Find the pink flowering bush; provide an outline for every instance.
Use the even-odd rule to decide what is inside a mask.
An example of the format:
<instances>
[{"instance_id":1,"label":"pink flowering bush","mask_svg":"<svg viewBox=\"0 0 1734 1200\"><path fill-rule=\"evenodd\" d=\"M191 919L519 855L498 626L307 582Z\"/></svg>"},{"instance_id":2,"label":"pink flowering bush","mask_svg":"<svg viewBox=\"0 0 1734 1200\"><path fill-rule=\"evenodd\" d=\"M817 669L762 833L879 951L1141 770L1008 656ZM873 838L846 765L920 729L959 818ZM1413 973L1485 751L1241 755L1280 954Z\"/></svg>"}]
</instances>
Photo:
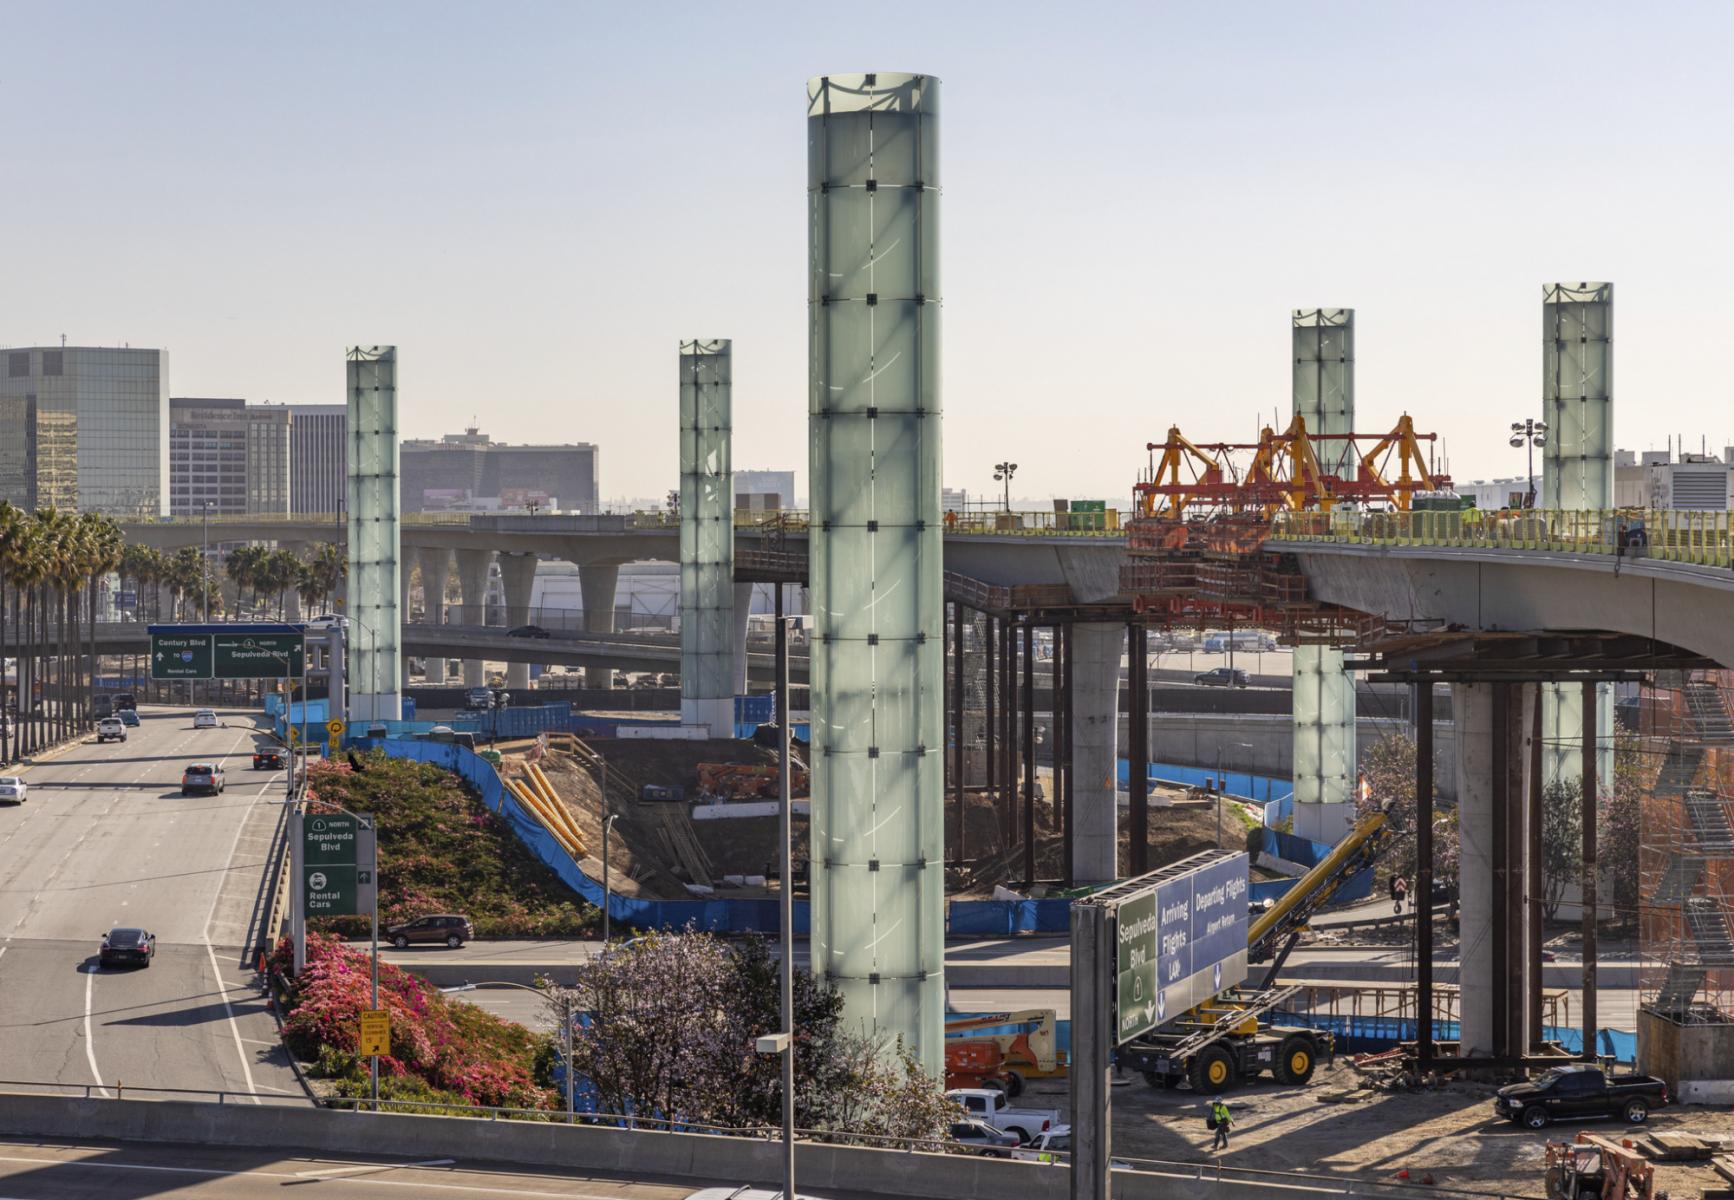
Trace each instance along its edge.
<instances>
[{"instance_id":1,"label":"pink flowering bush","mask_svg":"<svg viewBox=\"0 0 1734 1200\"><path fill-rule=\"evenodd\" d=\"M534 1064L545 1037L445 995L395 966L380 964L380 1006L391 1014L391 1056L380 1059L383 1096L526 1108L553 1107L556 1094L536 1082ZM360 1011L370 1007L370 960L368 954L327 935L309 934L306 970L292 983L284 1039L300 1060L319 1063L319 1073L335 1080L340 1094L359 1095L366 1087L366 1061L357 1056ZM291 942L285 938L272 958L275 970L286 978L293 962Z\"/></svg>"},{"instance_id":2,"label":"pink flowering bush","mask_svg":"<svg viewBox=\"0 0 1734 1200\"><path fill-rule=\"evenodd\" d=\"M363 757L359 773L335 762L314 765L311 793L344 808L374 816L379 830L380 916L382 928L429 913L458 912L470 917L480 938L574 936L596 925L598 913L525 848L501 817L487 809L458 776L432 765L394 759L376 751ZM352 937L367 936L366 916L315 919L309 927Z\"/></svg>"}]
</instances>

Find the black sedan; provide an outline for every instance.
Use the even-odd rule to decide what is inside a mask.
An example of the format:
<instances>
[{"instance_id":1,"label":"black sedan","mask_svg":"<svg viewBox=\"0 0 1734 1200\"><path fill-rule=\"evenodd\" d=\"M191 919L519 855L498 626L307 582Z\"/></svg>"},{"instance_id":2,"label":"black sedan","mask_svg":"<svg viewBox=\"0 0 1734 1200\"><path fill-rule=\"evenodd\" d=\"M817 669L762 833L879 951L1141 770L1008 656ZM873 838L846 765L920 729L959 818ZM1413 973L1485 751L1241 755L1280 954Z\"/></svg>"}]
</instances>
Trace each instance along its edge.
<instances>
[{"instance_id":1,"label":"black sedan","mask_svg":"<svg viewBox=\"0 0 1734 1200\"><path fill-rule=\"evenodd\" d=\"M266 747L255 751L252 757L252 766L254 770L265 769L275 770L282 769L284 762L283 753L275 747Z\"/></svg>"},{"instance_id":2,"label":"black sedan","mask_svg":"<svg viewBox=\"0 0 1734 1200\"><path fill-rule=\"evenodd\" d=\"M155 935L145 930L129 927L117 927L110 930L103 938L99 954L99 962L102 967L126 965L149 967L155 952Z\"/></svg>"},{"instance_id":3,"label":"black sedan","mask_svg":"<svg viewBox=\"0 0 1734 1200\"><path fill-rule=\"evenodd\" d=\"M549 631L532 623L509 629L507 636L516 638L545 639L551 637Z\"/></svg>"}]
</instances>

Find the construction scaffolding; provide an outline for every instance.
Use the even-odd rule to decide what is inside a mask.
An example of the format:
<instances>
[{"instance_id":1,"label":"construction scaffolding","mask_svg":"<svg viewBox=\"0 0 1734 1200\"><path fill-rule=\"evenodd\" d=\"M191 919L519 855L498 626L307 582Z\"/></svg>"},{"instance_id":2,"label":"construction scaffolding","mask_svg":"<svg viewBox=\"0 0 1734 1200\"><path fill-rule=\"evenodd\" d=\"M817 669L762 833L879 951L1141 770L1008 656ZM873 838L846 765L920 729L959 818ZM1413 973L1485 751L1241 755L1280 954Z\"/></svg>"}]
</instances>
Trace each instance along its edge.
<instances>
[{"instance_id":1,"label":"construction scaffolding","mask_svg":"<svg viewBox=\"0 0 1734 1200\"><path fill-rule=\"evenodd\" d=\"M1640 695L1641 771L1638 904L1641 1006L1650 1015L1681 1026L1734 1025L1734 719L1734 671L1662 672Z\"/></svg>"}]
</instances>

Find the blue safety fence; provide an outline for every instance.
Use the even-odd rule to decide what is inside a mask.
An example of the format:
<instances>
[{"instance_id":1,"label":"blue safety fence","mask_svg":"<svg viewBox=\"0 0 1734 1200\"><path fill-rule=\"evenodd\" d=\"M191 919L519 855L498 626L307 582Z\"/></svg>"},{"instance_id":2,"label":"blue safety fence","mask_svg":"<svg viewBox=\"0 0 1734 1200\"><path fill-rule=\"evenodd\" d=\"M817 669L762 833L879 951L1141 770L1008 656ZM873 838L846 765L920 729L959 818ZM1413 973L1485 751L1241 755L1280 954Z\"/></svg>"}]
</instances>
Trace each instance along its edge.
<instances>
[{"instance_id":1,"label":"blue safety fence","mask_svg":"<svg viewBox=\"0 0 1734 1200\"><path fill-rule=\"evenodd\" d=\"M486 806L501 815L521 842L572 889L598 908L605 902L601 884L586 875L537 819L506 789L492 765L466 747L450 743L389 739L357 739L357 747L382 750L395 758L431 763L456 773L477 790ZM612 894L607 897L612 921L637 928L692 928L714 932L777 932L781 926L777 899L649 900ZM808 903L797 900L793 908L796 934L808 932Z\"/></svg>"},{"instance_id":2,"label":"blue safety fence","mask_svg":"<svg viewBox=\"0 0 1734 1200\"><path fill-rule=\"evenodd\" d=\"M1003 901L951 901L948 910L948 934L955 936L1003 937L1024 934L1069 932L1069 898Z\"/></svg>"},{"instance_id":3,"label":"blue safety fence","mask_svg":"<svg viewBox=\"0 0 1734 1200\"><path fill-rule=\"evenodd\" d=\"M1269 1024L1295 1026L1329 1031L1335 1036L1337 1051L1344 1053L1369 1053L1387 1050L1416 1039L1418 1027L1416 1019L1384 1016L1303 1013L1275 1009L1268 1017ZM1597 1032L1598 1055L1622 1063L1634 1063L1636 1054L1636 1032L1604 1029ZM1543 1026L1543 1040L1557 1042L1571 1054L1581 1053L1582 1029ZM1434 1041L1457 1041L1460 1037L1460 1022L1436 1020L1432 1023Z\"/></svg>"},{"instance_id":4,"label":"blue safety fence","mask_svg":"<svg viewBox=\"0 0 1734 1200\"><path fill-rule=\"evenodd\" d=\"M1199 768L1161 763L1152 763L1147 765L1147 777L1153 782L1162 782L1189 787L1204 787L1207 781L1222 780L1227 794L1266 803L1292 798L1292 780L1254 775L1246 772L1224 771L1219 774L1210 768ZM1129 760L1121 758L1117 766L1117 787L1123 790L1129 788L1130 772Z\"/></svg>"}]
</instances>

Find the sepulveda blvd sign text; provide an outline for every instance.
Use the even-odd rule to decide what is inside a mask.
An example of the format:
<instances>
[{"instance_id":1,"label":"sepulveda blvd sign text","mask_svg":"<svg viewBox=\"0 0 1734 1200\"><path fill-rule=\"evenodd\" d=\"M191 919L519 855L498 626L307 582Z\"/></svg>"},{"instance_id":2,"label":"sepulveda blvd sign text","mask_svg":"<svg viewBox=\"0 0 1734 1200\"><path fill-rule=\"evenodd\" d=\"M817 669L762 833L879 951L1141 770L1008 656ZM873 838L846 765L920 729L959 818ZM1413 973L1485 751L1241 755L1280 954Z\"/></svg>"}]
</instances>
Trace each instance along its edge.
<instances>
[{"instance_id":1,"label":"sepulveda blvd sign text","mask_svg":"<svg viewBox=\"0 0 1734 1200\"><path fill-rule=\"evenodd\" d=\"M289 624L193 624L185 625L153 625L149 627L152 679L211 679L294 678L304 672L305 648L304 626Z\"/></svg>"}]
</instances>

